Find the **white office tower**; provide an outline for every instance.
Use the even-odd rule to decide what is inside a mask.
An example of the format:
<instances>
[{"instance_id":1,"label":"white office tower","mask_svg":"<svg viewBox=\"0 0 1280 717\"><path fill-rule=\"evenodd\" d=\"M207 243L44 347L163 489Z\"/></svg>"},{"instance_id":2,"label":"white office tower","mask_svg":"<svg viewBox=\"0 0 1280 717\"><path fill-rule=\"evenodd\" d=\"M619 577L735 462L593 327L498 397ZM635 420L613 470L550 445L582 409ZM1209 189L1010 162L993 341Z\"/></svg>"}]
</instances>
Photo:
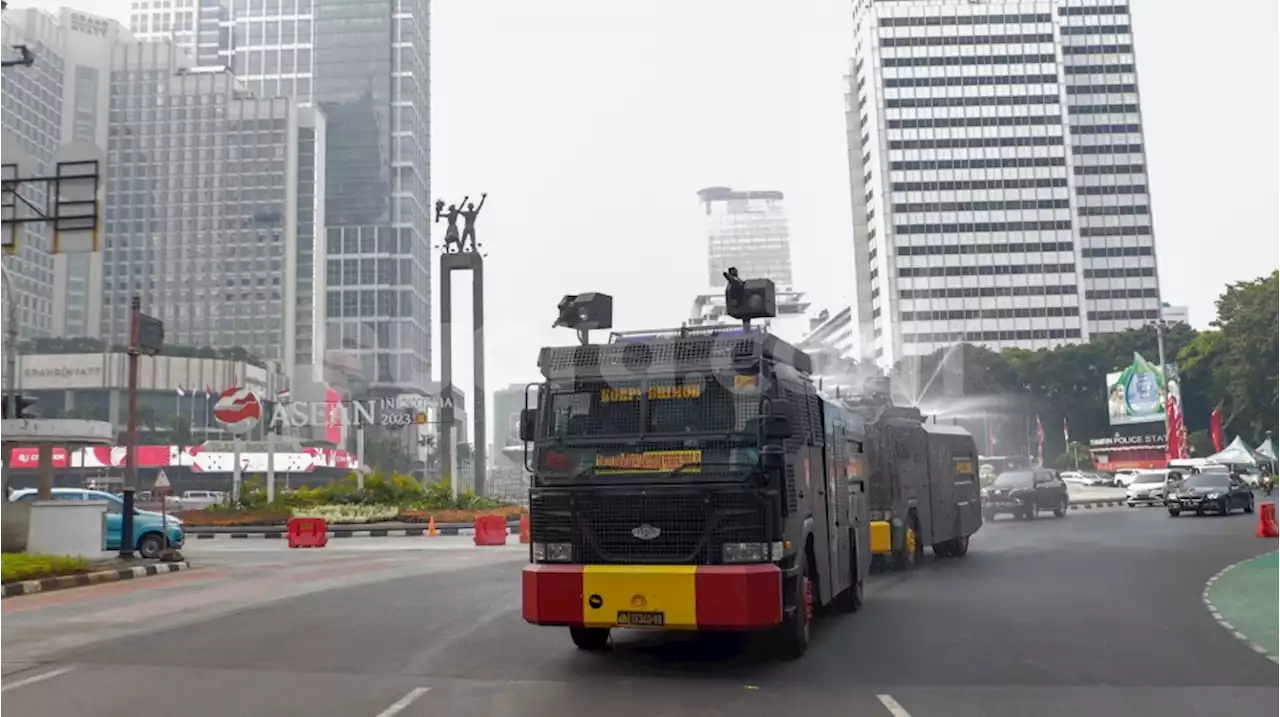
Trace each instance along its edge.
<instances>
[{"instance_id":1,"label":"white office tower","mask_svg":"<svg viewBox=\"0 0 1280 717\"><path fill-rule=\"evenodd\" d=\"M949 0L857 0L854 11L855 43L847 103L857 282L856 310L863 356L888 364L904 356L928 354L959 341L1001 348L1046 348L1141 326L1158 318L1160 302L1131 27L1126 0L1068 0L1032 2L980 2Z\"/></svg>"},{"instance_id":2,"label":"white office tower","mask_svg":"<svg viewBox=\"0 0 1280 717\"><path fill-rule=\"evenodd\" d=\"M767 278L774 280L777 290L777 318L763 321L774 334L792 341L799 340L809 329L807 314L810 305L802 292L793 290L790 241L783 193L777 190L736 191L726 187L709 187L698 192L706 222L708 269L708 290L695 297L689 324L694 325L736 321L725 314L724 289L726 281L723 275L728 268L735 267L742 279Z\"/></svg>"}]
</instances>

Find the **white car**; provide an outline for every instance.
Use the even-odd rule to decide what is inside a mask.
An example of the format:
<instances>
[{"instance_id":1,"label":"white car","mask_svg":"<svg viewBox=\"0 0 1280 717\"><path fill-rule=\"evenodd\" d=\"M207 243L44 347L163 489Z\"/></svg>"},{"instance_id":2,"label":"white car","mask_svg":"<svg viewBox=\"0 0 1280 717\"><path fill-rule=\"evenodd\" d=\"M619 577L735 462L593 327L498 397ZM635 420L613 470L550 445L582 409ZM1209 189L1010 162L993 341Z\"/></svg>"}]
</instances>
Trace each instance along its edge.
<instances>
[{"instance_id":1,"label":"white car","mask_svg":"<svg viewBox=\"0 0 1280 717\"><path fill-rule=\"evenodd\" d=\"M1131 484L1136 477L1141 472L1137 469L1122 469L1115 472L1114 476L1117 485L1121 487L1126 487Z\"/></svg>"},{"instance_id":2,"label":"white car","mask_svg":"<svg viewBox=\"0 0 1280 717\"><path fill-rule=\"evenodd\" d=\"M1060 474L1060 477L1063 482L1082 486L1102 486L1106 485L1110 482L1097 474L1077 471L1068 471Z\"/></svg>"},{"instance_id":3,"label":"white car","mask_svg":"<svg viewBox=\"0 0 1280 717\"><path fill-rule=\"evenodd\" d=\"M1170 480L1170 476L1178 474L1167 470L1152 470L1137 473L1126 489L1126 504L1131 507L1141 504L1157 504L1162 506L1165 502L1166 490ZM1176 477L1180 480L1180 476Z\"/></svg>"}]
</instances>

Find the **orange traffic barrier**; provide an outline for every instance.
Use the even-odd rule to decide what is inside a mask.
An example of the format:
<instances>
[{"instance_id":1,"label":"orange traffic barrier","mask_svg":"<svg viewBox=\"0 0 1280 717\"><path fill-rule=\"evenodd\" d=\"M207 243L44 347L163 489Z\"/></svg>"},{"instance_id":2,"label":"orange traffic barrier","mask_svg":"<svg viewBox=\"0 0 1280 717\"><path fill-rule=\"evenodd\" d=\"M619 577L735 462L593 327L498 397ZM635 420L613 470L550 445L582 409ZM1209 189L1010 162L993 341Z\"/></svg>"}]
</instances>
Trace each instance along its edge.
<instances>
[{"instance_id":1,"label":"orange traffic barrier","mask_svg":"<svg viewBox=\"0 0 1280 717\"><path fill-rule=\"evenodd\" d=\"M436 537L438 534L435 521L434 516L430 516L427 534L428 537Z\"/></svg>"},{"instance_id":2,"label":"orange traffic barrier","mask_svg":"<svg viewBox=\"0 0 1280 717\"><path fill-rule=\"evenodd\" d=\"M503 516L491 516L479 516L475 522L475 534L474 541L476 546L486 546L505 545L507 534L507 519Z\"/></svg>"},{"instance_id":3,"label":"orange traffic barrier","mask_svg":"<svg viewBox=\"0 0 1280 717\"><path fill-rule=\"evenodd\" d=\"M1280 529L1277 524L1277 511L1275 503L1264 503L1260 507L1258 524L1255 533L1256 537L1267 538L1275 538L1280 537Z\"/></svg>"},{"instance_id":4,"label":"orange traffic barrier","mask_svg":"<svg viewBox=\"0 0 1280 717\"><path fill-rule=\"evenodd\" d=\"M519 539L521 544L527 544L531 542L531 535L530 516L527 514L521 514L519 523L520 535Z\"/></svg>"},{"instance_id":5,"label":"orange traffic barrier","mask_svg":"<svg viewBox=\"0 0 1280 717\"><path fill-rule=\"evenodd\" d=\"M288 531L288 544L290 548L326 547L327 542L327 522L321 518L313 518L297 517L290 519L287 525Z\"/></svg>"}]
</instances>

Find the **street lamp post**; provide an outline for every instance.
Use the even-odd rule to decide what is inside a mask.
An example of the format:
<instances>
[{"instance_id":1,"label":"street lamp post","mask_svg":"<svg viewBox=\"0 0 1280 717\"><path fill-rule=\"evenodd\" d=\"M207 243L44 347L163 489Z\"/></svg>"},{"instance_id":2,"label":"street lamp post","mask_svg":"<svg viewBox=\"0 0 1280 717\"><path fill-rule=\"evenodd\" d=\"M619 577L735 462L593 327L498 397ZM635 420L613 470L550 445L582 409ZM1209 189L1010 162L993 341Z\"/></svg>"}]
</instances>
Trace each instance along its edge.
<instances>
[{"instance_id":1,"label":"street lamp post","mask_svg":"<svg viewBox=\"0 0 1280 717\"><path fill-rule=\"evenodd\" d=\"M9 263L0 259L0 278L4 283L5 303L9 304L5 327L5 348L4 353L5 375L4 381L5 401L5 415L14 420L18 418L18 302L13 299L13 274L9 274ZM4 495L4 490L9 487L9 445L0 441L0 483L0 495Z\"/></svg>"}]
</instances>

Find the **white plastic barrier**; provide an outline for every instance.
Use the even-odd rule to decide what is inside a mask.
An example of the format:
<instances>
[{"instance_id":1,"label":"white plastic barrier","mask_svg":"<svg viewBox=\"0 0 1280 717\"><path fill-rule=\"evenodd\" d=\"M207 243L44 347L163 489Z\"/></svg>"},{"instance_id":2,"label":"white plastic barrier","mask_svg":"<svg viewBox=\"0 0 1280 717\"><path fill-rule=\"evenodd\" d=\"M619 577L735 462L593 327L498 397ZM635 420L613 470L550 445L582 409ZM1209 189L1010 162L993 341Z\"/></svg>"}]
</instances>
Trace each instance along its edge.
<instances>
[{"instance_id":1,"label":"white plastic barrier","mask_svg":"<svg viewBox=\"0 0 1280 717\"><path fill-rule=\"evenodd\" d=\"M108 503L104 501L36 501L31 503L27 544L27 552L35 554L76 556L95 559L103 556L105 549L105 519Z\"/></svg>"}]
</instances>

